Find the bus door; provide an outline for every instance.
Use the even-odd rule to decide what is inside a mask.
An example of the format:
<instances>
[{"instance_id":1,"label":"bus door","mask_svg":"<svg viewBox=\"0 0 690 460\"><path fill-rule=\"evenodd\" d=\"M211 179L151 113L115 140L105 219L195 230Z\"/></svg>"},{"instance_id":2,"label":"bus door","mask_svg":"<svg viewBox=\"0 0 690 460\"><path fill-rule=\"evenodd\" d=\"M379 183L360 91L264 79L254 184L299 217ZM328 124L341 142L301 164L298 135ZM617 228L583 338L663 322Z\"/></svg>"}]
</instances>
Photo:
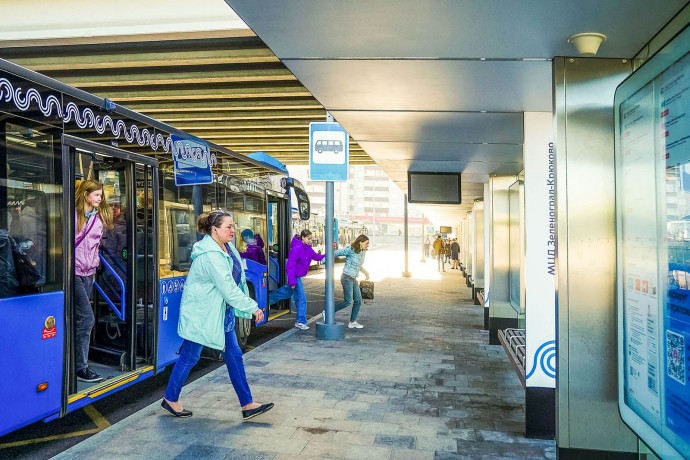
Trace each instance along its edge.
<instances>
[{"instance_id":1,"label":"bus door","mask_svg":"<svg viewBox=\"0 0 690 460\"><path fill-rule=\"evenodd\" d=\"M270 193L267 197L267 215L268 229L267 233L268 259L268 288L269 292L274 290L287 283L286 269L286 265L291 239L291 213L289 199L283 195ZM276 310L288 312L290 305L289 300L283 300L272 306Z\"/></svg>"},{"instance_id":2,"label":"bus door","mask_svg":"<svg viewBox=\"0 0 690 460\"><path fill-rule=\"evenodd\" d=\"M70 260L66 286L67 324L71 325L68 342L71 359L66 360L65 378L69 395L68 402L90 400L83 395L100 395L116 388L131 384L142 373L152 371L155 360L154 333L157 308L157 219L158 200L155 192L158 188L157 162L150 158L64 135L63 158L66 184L75 184L74 188L66 188L66 216L75 216L74 193L79 182L87 179L96 180L104 185L104 197L112 212L112 228L105 229L100 248L100 265L94 279L91 301L95 322L88 345L88 367L101 376L102 380L89 382L76 375L75 294L75 266L74 261L75 219L65 219L65 240L72 242L64 253Z\"/></svg>"},{"instance_id":3,"label":"bus door","mask_svg":"<svg viewBox=\"0 0 690 460\"><path fill-rule=\"evenodd\" d=\"M294 178L286 177L281 180L281 186L285 191L286 195L267 193L268 234L269 260L269 291L287 283L286 264L292 238L292 220L291 189L296 199L297 210L300 220L309 220L310 214L310 202L304 186ZM274 307L280 310L289 309L289 300L278 302Z\"/></svg>"}]
</instances>

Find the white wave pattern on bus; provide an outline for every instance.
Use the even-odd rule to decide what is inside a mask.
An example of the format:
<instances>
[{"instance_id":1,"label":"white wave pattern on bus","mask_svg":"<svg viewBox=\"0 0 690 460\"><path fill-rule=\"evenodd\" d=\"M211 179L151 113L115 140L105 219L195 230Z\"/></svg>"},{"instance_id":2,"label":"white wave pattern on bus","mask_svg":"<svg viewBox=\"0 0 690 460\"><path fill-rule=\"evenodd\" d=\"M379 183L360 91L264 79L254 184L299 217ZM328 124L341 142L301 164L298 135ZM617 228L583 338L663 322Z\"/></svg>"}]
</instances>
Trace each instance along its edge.
<instances>
[{"instance_id":1,"label":"white wave pattern on bus","mask_svg":"<svg viewBox=\"0 0 690 460\"><path fill-rule=\"evenodd\" d=\"M141 146L147 146L156 152L160 146L167 153L172 153L177 156L200 158L203 154L202 150L180 142L174 143L169 135L165 136L160 133L152 134L148 128L140 129L135 123L129 126L122 120L113 120L110 115L99 116L89 107L80 109L75 102L68 102L63 110L60 100L54 95L48 95L44 101L40 92L34 88L30 88L24 92L21 87L15 88L7 78L0 78L0 101L11 102L21 111L27 111L34 102L45 117L55 116L68 123L73 121L80 129L93 128L100 134L105 133L108 129L116 139L124 138L131 143L135 142ZM209 152L207 160L211 166L217 166L217 155L213 152Z\"/></svg>"}]
</instances>

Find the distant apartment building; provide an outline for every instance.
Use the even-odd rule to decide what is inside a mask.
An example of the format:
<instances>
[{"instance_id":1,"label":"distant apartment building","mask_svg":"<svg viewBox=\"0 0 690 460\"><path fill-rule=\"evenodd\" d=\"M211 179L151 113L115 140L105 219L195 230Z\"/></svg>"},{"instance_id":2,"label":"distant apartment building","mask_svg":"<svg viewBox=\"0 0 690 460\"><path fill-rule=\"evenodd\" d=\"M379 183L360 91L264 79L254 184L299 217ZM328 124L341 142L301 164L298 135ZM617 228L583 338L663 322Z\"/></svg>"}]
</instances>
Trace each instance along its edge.
<instances>
[{"instance_id":1,"label":"distant apartment building","mask_svg":"<svg viewBox=\"0 0 690 460\"><path fill-rule=\"evenodd\" d=\"M404 194L377 165L354 165L349 167L349 180L345 182L334 182L334 211L336 217L361 223L369 229L370 234L378 235L385 234L395 235L403 232L404 216ZM321 215L325 215L325 182L308 180L308 166L296 165L288 166L290 174L304 184L310 197L312 212ZM412 205L408 205L408 231L412 236L421 234L421 224L422 214Z\"/></svg>"}]
</instances>

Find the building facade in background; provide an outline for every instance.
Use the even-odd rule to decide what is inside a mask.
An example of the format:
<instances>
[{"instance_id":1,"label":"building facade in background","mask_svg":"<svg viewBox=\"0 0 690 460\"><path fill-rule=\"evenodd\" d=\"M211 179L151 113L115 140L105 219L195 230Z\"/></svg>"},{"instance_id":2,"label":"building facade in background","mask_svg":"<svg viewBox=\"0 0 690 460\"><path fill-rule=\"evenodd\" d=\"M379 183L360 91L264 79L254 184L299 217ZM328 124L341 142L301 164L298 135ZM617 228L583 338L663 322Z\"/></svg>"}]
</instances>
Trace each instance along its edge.
<instances>
[{"instance_id":1,"label":"building facade in background","mask_svg":"<svg viewBox=\"0 0 690 460\"><path fill-rule=\"evenodd\" d=\"M404 208L405 196L395 183L391 181L381 168L376 165L351 165L349 169L349 180L345 182L334 182L334 211L337 218L359 223L368 228L370 235L402 235L404 231ZM291 165L287 167L291 175L301 181L305 186L310 198L312 212L321 216L325 215L325 182L308 180L308 165ZM422 214L412 205L408 205L408 231L410 236L420 236L422 232ZM427 226L431 223L427 220Z\"/></svg>"}]
</instances>

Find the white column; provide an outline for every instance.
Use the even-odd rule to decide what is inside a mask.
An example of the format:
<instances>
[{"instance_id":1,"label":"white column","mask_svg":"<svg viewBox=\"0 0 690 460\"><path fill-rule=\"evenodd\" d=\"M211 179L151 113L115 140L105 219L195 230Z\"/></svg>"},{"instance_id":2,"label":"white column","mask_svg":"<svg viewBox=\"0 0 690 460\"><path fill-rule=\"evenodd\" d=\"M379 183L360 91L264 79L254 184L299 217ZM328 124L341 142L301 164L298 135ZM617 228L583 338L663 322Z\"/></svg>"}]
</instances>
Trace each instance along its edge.
<instances>
[{"instance_id":1,"label":"white column","mask_svg":"<svg viewBox=\"0 0 690 460\"><path fill-rule=\"evenodd\" d=\"M556 252L556 185L555 152L553 141L553 118L551 113L537 112L532 113L526 112L524 116L525 218L525 246L526 324L526 383L528 387L555 388L556 350L555 338L556 320L555 290L556 286L555 260Z\"/></svg>"}]
</instances>

